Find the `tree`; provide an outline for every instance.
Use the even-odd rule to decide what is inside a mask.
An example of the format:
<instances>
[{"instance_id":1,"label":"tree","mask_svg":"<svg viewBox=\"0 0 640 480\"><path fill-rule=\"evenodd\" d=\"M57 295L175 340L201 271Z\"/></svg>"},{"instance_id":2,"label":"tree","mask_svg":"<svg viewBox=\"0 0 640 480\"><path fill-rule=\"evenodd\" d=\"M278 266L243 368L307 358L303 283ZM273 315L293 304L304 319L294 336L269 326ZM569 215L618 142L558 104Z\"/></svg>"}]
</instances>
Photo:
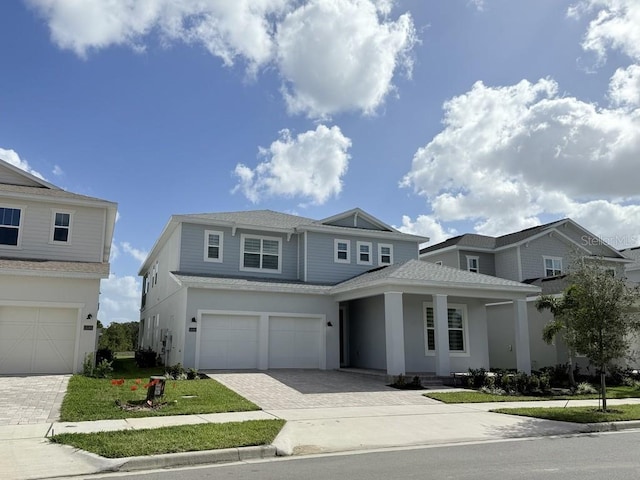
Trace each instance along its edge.
<instances>
[{"instance_id":1,"label":"tree","mask_svg":"<svg viewBox=\"0 0 640 480\"><path fill-rule=\"evenodd\" d=\"M585 257L574 262L568 276L569 284L561 300L556 299L556 304L550 303L548 308L563 322L563 336L571 352L579 352L598 368L600 375L602 399L602 409L606 412L606 370L611 362L624 358L628 354L631 336L640 330L640 320L634 308L640 298L638 287L630 287L623 279L616 277L602 261ZM548 333L559 331L557 327L549 326Z\"/></svg>"},{"instance_id":2,"label":"tree","mask_svg":"<svg viewBox=\"0 0 640 480\"><path fill-rule=\"evenodd\" d=\"M555 319L547 323L543 329L542 336L543 340L548 344L552 344L556 338L561 337L567 346L568 353L567 362L567 371L570 387L575 390L576 384L574 374L574 360L576 352L574 349L575 341L573 337L576 333L571 324L571 313L574 302L571 293L571 287L568 287L563 296L543 295L536 301L536 307L538 311L549 310Z\"/></svg>"},{"instance_id":3,"label":"tree","mask_svg":"<svg viewBox=\"0 0 640 480\"><path fill-rule=\"evenodd\" d=\"M103 331L99 341L99 348L107 348L114 352L132 351L136 349L138 344L138 322L133 322L121 323L113 322L105 329Z\"/></svg>"}]
</instances>

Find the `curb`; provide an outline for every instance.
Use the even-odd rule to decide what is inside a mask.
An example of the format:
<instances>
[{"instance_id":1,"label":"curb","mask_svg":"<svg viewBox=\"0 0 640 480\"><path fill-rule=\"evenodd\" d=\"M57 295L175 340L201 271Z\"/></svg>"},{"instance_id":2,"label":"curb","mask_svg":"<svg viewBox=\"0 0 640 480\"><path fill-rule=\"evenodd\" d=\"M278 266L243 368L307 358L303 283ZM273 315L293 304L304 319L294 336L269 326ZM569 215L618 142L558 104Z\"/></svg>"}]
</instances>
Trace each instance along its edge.
<instances>
[{"instance_id":1,"label":"curb","mask_svg":"<svg viewBox=\"0 0 640 480\"><path fill-rule=\"evenodd\" d=\"M640 420L634 420L632 421L621 421L617 422L597 423L593 423L585 424L586 429L588 433L607 432L614 431L620 431L632 429L640 429Z\"/></svg>"},{"instance_id":2,"label":"curb","mask_svg":"<svg viewBox=\"0 0 640 480\"><path fill-rule=\"evenodd\" d=\"M101 470L104 472L111 471L111 472L122 471L122 472L181 466L208 464L225 463L268 458L276 456L276 448L271 445L258 446L201 451L166 454L146 456L130 457L122 459L111 459L108 466Z\"/></svg>"}]
</instances>

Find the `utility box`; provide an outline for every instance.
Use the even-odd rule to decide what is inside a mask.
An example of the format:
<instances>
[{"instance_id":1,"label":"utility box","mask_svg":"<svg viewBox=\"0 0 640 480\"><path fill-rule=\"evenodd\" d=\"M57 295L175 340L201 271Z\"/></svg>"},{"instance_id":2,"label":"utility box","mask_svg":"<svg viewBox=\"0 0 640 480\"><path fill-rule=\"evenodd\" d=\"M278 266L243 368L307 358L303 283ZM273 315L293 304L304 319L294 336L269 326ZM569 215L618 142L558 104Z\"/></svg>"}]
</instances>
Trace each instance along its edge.
<instances>
[{"instance_id":1,"label":"utility box","mask_svg":"<svg viewBox=\"0 0 640 480\"><path fill-rule=\"evenodd\" d=\"M147 389L147 395L146 399L147 403L153 402L158 398L164 395L166 377L162 376L151 376Z\"/></svg>"}]
</instances>

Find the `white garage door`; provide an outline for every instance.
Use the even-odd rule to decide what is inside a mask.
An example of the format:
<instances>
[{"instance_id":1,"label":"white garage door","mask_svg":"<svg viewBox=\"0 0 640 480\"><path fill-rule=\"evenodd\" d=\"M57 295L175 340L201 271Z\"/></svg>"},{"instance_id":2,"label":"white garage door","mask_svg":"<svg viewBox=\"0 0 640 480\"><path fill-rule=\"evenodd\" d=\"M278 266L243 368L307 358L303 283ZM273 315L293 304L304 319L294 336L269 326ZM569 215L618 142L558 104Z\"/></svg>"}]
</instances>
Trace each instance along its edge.
<instances>
[{"instance_id":1,"label":"white garage door","mask_svg":"<svg viewBox=\"0 0 640 480\"><path fill-rule=\"evenodd\" d=\"M199 358L199 369L254 369L258 367L258 334L259 316L221 315L203 315L201 324Z\"/></svg>"},{"instance_id":2,"label":"white garage door","mask_svg":"<svg viewBox=\"0 0 640 480\"><path fill-rule=\"evenodd\" d=\"M319 318L297 317L278 317L272 316L269 320L269 368L320 368L322 322Z\"/></svg>"},{"instance_id":3,"label":"white garage door","mask_svg":"<svg viewBox=\"0 0 640 480\"><path fill-rule=\"evenodd\" d=\"M0 306L0 374L45 374L72 373L74 365L74 353L76 338L78 311L74 309L52 308L40 308Z\"/></svg>"}]
</instances>

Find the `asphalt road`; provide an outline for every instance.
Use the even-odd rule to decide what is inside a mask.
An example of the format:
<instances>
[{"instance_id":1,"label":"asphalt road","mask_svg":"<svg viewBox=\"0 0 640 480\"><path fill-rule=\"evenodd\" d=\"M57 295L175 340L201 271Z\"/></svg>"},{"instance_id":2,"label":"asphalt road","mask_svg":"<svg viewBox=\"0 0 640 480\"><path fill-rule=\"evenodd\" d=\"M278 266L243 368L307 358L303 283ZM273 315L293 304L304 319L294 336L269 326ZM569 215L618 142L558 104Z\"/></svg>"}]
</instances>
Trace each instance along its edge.
<instances>
[{"instance_id":1,"label":"asphalt road","mask_svg":"<svg viewBox=\"0 0 640 480\"><path fill-rule=\"evenodd\" d=\"M292 457L261 462L203 467L130 474L117 474L118 479L157 480L200 480L204 479L261 480L296 480L347 479L351 480L446 479L499 480L511 479L596 480L640 480L640 431L635 430L626 432L497 442L354 454L329 455L312 457ZM115 478L111 475L92 478Z\"/></svg>"}]
</instances>

